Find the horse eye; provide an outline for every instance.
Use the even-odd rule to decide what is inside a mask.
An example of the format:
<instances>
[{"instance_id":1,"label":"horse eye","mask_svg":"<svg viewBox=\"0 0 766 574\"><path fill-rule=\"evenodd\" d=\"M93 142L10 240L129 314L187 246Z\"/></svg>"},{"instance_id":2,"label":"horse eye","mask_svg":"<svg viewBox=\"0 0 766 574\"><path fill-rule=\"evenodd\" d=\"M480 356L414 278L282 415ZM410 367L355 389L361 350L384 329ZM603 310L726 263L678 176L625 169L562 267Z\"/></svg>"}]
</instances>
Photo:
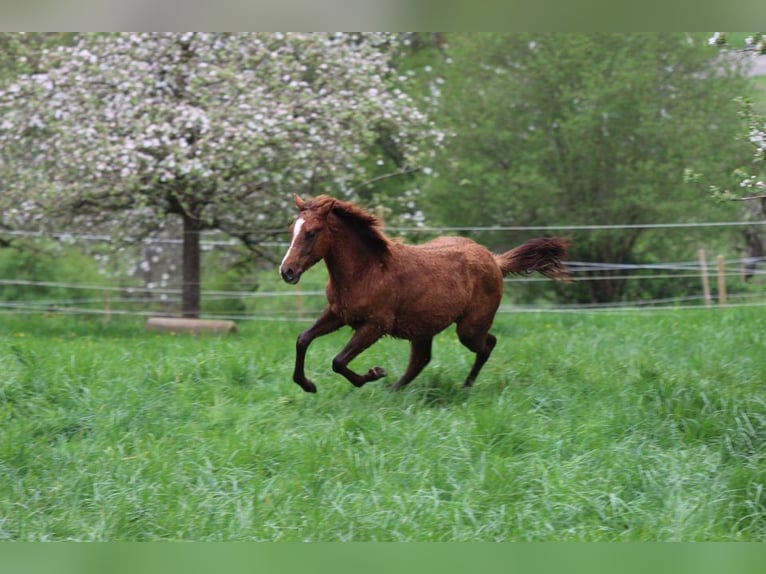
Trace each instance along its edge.
<instances>
[{"instance_id":1,"label":"horse eye","mask_svg":"<svg viewBox=\"0 0 766 574\"><path fill-rule=\"evenodd\" d=\"M307 230L305 233L306 239L308 239L310 240L315 238L316 234L316 232Z\"/></svg>"}]
</instances>

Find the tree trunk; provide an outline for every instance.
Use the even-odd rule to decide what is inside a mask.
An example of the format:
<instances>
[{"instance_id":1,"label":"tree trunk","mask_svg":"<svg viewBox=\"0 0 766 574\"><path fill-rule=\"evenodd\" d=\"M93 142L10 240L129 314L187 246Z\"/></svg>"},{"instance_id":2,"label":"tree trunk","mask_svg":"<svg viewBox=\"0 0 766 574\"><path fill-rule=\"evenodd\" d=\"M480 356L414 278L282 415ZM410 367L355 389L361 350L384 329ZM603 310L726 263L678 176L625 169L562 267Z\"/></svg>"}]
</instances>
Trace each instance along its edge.
<instances>
[{"instance_id":1,"label":"tree trunk","mask_svg":"<svg viewBox=\"0 0 766 574\"><path fill-rule=\"evenodd\" d=\"M183 218L183 241L182 264L182 317L187 318L198 318L200 310L200 292L201 276L200 253L200 226L197 220L184 213Z\"/></svg>"}]
</instances>

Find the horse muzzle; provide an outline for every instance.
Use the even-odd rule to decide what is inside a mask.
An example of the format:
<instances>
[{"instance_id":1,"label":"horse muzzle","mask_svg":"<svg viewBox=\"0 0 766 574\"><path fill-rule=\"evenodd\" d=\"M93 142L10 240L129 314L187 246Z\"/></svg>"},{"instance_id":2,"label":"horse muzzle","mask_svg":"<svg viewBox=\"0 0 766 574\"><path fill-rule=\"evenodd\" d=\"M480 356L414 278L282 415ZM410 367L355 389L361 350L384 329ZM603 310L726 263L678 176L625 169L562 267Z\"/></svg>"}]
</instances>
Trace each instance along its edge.
<instances>
[{"instance_id":1,"label":"horse muzzle","mask_svg":"<svg viewBox=\"0 0 766 574\"><path fill-rule=\"evenodd\" d=\"M291 284L297 284L301 276L301 272L297 271L290 266L280 267L280 273L281 277L286 283Z\"/></svg>"}]
</instances>

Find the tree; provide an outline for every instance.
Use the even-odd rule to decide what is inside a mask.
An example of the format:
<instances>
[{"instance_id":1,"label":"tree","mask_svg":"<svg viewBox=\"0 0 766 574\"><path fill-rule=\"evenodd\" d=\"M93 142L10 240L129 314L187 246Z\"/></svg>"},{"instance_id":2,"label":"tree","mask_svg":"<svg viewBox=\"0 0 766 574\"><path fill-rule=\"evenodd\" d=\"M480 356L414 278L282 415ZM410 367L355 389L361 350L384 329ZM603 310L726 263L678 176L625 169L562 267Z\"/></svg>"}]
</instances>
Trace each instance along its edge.
<instances>
[{"instance_id":1,"label":"tree","mask_svg":"<svg viewBox=\"0 0 766 574\"><path fill-rule=\"evenodd\" d=\"M291 214L291 194L349 193L359 181L383 175L371 171L363 160L383 143L401 158L397 170L410 173L421 159L438 146L441 135L401 89L389 63L398 46L396 35L372 34L148 33L144 34L85 34L71 46L42 51L38 72L22 75L0 92L0 140L5 201L17 212L35 213L38 223L80 229L108 226L119 245L168 231L180 219L183 236L183 316L198 316L200 301L200 232L216 229L238 238L253 248L283 227Z\"/></svg>"},{"instance_id":2,"label":"tree","mask_svg":"<svg viewBox=\"0 0 766 574\"><path fill-rule=\"evenodd\" d=\"M740 104L741 131L738 135L741 140L746 143L751 151L747 162L732 171L728 180L721 186L715 183L709 185L710 193L717 199L740 201L761 200L766 199L766 187L763 164L766 159L766 118L756 107L751 98L744 95L736 100ZM737 53L750 53L760 56L766 55L766 34L758 33L747 35L743 38L743 45L738 48L731 45L727 33L715 32L708 40L708 44L721 48L723 54L736 57ZM697 182L703 175L692 170L687 170L687 178Z\"/></svg>"},{"instance_id":3,"label":"tree","mask_svg":"<svg viewBox=\"0 0 766 574\"><path fill-rule=\"evenodd\" d=\"M39 32L33 33L20 33L0 32L0 79L4 81L22 73L32 73L37 69L39 57L42 50L61 45L71 44L75 37L76 33L65 33L59 32L43 33Z\"/></svg>"},{"instance_id":4,"label":"tree","mask_svg":"<svg viewBox=\"0 0 766 574\"><path fill-rule=\"evenodd\" d=\"M759 221L766 219L766 174L763 166L766 159L766 118L749 97L743 97L739 99L741 107L740 114L744 121L739 138L748 145L751 152L747 162L738 166L731 172L728 180L722 184L709 182L708 188L714 198L719 200L744 202L744 217L750 220ZM751 53L763 58L766 53L766 34L758 33L745 35L740 42L730 42L729 37L726 33L716 32L709 38L709 43L722 49L723 53L729 56L741 53ZM752 225L743 229L742 234L745 245L745 275L747 279L753 276L757 264L763 262L766 257L766 238L762 225ZM690 181L698 182L703 178L702 174L689 170L688 177ZM703 176L709 180L710 174Z\"/></svg>"},{"instance_id":5,"label":"tree","mask_svg":"<svg viewBox=\"0 0 766 574\"><path fill-rule=\"evenodd\" d=\"M458 34L450 37L451 64L439 71L446 76L440 124L456 133L449 143L444 162L435 166L440 175L424 189L444 223L455 225L542 225L631 224L706 219L699 190L683 182L684 168L704 165L707 172L725 173L743 157L743 146L734 136L740 123L734 98L747 92L741 67L736 60L722 60L703 34L519 34ZM592 232L575 236L573 256L588 262L634 263L650 248L643 228ZM584 282L564 289L581 300L610 301L620 298L625 282L616 280Z\"/></svg>"},{"instance_id":6,"label":"tree","mask_svg":"<svg viewBox=\"0 0 766 574\"><path fill-rule=\"evenodd\" d=\"M0 32L0 83L12 82L19 74L30 73L36 71L38 58L42 49L52 46L70 42L72 37L72 33L16 33ZM18 201L10 199L5 183L0 182L0 230L12 230L25 227L28 223L24 216L30 215L30 211L16 208ZM0 247L8 247L14 242L10 239L0 238Z\"/></svg>"}]
</instances>

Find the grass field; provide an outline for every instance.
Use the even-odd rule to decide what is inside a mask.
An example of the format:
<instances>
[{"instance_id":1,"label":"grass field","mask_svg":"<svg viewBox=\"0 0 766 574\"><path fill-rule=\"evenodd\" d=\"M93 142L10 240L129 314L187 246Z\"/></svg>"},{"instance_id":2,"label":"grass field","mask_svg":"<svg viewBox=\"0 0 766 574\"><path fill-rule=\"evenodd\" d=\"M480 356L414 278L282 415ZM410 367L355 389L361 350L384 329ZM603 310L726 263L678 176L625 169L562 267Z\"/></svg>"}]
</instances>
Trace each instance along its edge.
<instances>
[{"instance_id":1,"label":"grass field","mask_svg":"<svg viewBox=\"0 0 766 574\"><path fill-rule=\"evenodd\" d=\"M59 316L2 316L0 329L0 540L305 540L328 541L447 540L764 540L766 533L766 309L742 308L606 314L535 313L498 316L495 328L499 344L472 391L459 389L472 360L450 330L436 339L433 362L404 392L390 393L381 381L357 390L330 370L330 361L348 336L348 331L317 340L308 355L308 371L319 387L318 395L305 394L290 380L295 337L305 323L241 323L240 334L221 338L142 333L140 321L125 319L104 325L97 320ZM409 349L404 342L385 339L354 362L359 371L375 364L387 367L392 382L404 369Z\"/></svg>"}]
</instances>

